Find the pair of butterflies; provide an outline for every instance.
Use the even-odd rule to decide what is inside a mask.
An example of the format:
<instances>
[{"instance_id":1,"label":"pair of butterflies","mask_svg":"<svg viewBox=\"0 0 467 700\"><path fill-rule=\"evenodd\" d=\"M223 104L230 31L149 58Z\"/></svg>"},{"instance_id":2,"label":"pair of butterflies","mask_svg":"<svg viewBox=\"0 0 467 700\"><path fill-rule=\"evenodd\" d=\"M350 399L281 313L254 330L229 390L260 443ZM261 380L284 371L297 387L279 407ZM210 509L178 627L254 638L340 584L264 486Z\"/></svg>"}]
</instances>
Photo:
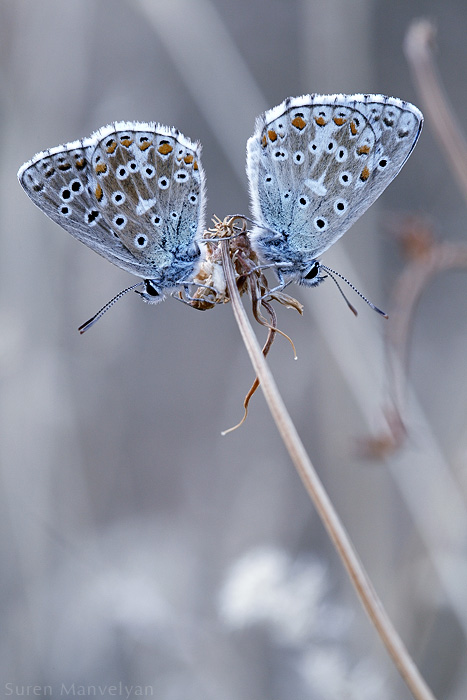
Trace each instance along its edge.
<instances>
[{"instance_id":1,"label":"pair of butterflies","mask_svg":"<svg viewBox=\"0 0 467 700\"><path fill-rule=\"evenodd\" d=\"M318 257L343 235L394 179L413 150L421 132L424 117L416 107L399 99L378 95L311 95L290 98L257 118L255 131L247 144L247 168L254 226L248 235L262 265L274 268L281 288L293 281L313 287L322 280ZM141 296L148 302L157 302L191 282L203 257L202 239L205 226L205 177L200 158L201 146L176 130L155 123L117 122L94 132L90 137L41 152L21 167L17 177L28 195L41 210L76 238L116 265L143 279Z\"/></svg>"}]
</instances>

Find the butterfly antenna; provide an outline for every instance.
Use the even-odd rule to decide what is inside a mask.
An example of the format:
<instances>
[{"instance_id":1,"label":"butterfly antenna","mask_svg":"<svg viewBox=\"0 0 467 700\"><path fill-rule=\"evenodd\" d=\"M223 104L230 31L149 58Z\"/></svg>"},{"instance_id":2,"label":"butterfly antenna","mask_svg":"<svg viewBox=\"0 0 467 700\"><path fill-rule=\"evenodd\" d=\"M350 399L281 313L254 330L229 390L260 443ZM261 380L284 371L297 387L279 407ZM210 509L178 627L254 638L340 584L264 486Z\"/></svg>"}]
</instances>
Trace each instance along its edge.
<instances>
[{"instance_id":1,"label":"butterfly antenna","mask_svg":"<svg viewBox=\"0 0 467 700\"><path fill-rule=\"evenodd\" d=\"M121 291L106 304L91 318L79 327L78 330L80 334L84 333L100 319L116 302L128 292L133 290L142 284L142 281L137 283Z\"/></svg>"},{"instance_id":2,"label":"butterfly antenna","mask_svg":"<svg viewBox=\"0 0 467 700\"><path fill-rule=\"evenodd\" d=\"M338 272L320 263L320 268L326 271L333 280L350 309L356 317L358 315L356 310L353 306L349 301L345 295L339 284L335 278L334 275L338 277L343 281L361 298L375 311L381 315L388 320L388 315L383 311L376 306L369 300L346 278Z\"/></svg>"}]
</instances>

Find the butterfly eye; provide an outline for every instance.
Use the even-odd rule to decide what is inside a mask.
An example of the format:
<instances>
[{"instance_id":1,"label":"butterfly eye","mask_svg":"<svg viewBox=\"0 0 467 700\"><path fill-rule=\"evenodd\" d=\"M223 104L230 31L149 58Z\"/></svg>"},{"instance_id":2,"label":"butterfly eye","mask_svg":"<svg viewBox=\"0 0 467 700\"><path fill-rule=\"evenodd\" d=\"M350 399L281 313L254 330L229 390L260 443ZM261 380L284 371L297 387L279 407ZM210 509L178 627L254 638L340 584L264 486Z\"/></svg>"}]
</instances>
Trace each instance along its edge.
<instances>
[{"instance_id":1,"label":"butterfly eye","mask_svg":"<svg viewBox=\"0 0 467 700\"><path fill-rule=\"evenodd\" d=\"M157 297L161 296L160 292L159 291L155 286L152 281L153 280L146 279L145 281L144 279L145 290L148 295L153 297Z\"/></svg>"},{"instance_id":2,"label":"butterfly eye","mask_svg":"<svg viewBox=\"0 0 467 700\"><path fill-rule=\"evenodd\" d=\"M318 275L319 271L319 263L315 262L308 272L304 277L305 280L309 280L313 279Z\"/></svg>"}]
</instances>

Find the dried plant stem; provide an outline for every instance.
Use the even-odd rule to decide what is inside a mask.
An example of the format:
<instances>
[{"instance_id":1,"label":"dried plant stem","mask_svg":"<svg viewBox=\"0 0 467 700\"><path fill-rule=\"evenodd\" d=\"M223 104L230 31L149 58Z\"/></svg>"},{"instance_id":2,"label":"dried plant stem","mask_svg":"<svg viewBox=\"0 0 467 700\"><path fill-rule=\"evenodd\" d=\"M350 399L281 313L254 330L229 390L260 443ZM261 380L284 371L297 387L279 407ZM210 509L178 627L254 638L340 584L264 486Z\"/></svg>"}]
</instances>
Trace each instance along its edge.
<instances>
[{"instance_id":1,"label":"dried plant stem","mask_svg":"<svg viewBox=\"0 0 467 700\"><path fill-rule=\"evenodd\" d=\"M427 19L418 19L412 24L407 33L404 46L407 59L413 74L414 80L423 103L423 107L439 142L455 174L455 180L467 199L467 143L463 133L451 108L438 76L436 65L433 56L432 46L435 35L435 26Z\"/></svg>"},{"instance_id":2,"label":"dried plant stem","mask_svg":"<svg viewBox=\"0 0 467 700\"><path fill-rule=\"evenodd\" d=\"M389 355L389 373L388 383L393 389L393 396L398 415L403 416L405 409L405 396L407 385L409 342L411 338L414 322L414 317L417 304L425 289L436 274L451 270L467 270L467 246L462 243L456 243L446 242L437 244L433 242L423 255L406 265L394 284L393 289L390 315L391 323L387 331L387 336Z\"/></svg>"},{"instance_id":3,"label":"dried plant stem","mask_svg":"<svg viewBox=\"0 0 467 700\"><path fill-rule=\"evenodd\" d=\"M385 611L331 502L307 454L279 393L276 384L263 355L240 298L235 281L235 274L229 254L228 241L221 241L224 270L235 317L241 334L276 425L292 460L307 491L317 510L320 517L346 568L352 582L362 603L402 677L416 700L436 700L423 679Z\"/></svg>"}]
</instances>

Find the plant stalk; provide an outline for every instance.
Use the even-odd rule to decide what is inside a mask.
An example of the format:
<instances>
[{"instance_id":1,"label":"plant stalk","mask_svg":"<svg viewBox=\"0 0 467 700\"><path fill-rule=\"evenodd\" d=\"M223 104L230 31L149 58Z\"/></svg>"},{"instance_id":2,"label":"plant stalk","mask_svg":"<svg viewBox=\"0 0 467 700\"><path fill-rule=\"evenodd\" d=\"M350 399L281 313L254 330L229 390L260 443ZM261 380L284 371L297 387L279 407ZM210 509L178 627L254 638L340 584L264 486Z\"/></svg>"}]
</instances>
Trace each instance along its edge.
<instances>
[{"instance_id":1,"label":"plant stalk","mask_svg":"<svg viewBox=\"0 0 467 700\"><path fill-rule=\"evenodd\" d=\"M434 696L421 675L384 609L358 556L349 537L336 512L308 456L280 395L276 384L263 355L244 308L235 281L235 274L229 253L229 242L222 239L222 257L226 280L234 313L239 329L273 418L296 469L343 563L366 612L370 618L400 674L416 700L436 700Z\"/></svg>"}]
</instances>

